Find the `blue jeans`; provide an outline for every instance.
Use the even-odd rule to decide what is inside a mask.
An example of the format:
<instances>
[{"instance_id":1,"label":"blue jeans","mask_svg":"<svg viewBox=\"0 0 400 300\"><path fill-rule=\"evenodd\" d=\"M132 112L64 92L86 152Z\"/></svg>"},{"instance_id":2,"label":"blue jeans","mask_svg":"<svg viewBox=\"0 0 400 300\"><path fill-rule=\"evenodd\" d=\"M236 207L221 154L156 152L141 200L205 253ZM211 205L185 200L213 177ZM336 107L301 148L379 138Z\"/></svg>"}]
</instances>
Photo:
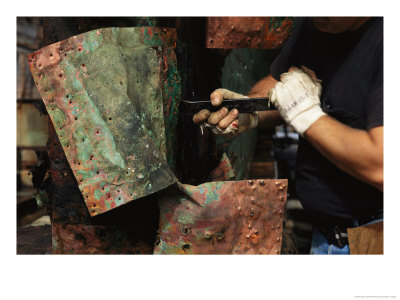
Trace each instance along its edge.
<instances>
[{"instance_id":1,"label":"blue jeans","mask_svg":"<svg viewBox=\"0 0 400 300\"><path fill-rule=\"evenodd\" d=\"M313 232L312 243L311 247L310 254L337 255L346 255L350 254L349 245L347 245L342 248L337 247L333 244L329 244L327 240L317 228L315 227ZM365 224L365 225L377 223L383 221L383 219L379 219L381 220L375 220L369 223ZM358 227L358 224L355 220L354 225L354 227Z\"/></svg>"}]
</instances>

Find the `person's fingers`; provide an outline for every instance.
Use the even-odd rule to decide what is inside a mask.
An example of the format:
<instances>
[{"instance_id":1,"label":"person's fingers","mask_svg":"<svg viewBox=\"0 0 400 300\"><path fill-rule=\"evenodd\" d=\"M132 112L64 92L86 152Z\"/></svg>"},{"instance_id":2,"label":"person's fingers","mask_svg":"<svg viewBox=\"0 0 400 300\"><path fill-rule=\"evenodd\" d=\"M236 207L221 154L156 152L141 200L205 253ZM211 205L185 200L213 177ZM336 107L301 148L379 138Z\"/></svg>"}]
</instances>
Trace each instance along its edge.
<instances>
[{"instance_id":1,"label":"person's fingers","mask_svg":"<svg viewBox=\"0 0 400 300\"><path fill-rule=\"evenodd\" d=\"M314 93L318 95L319 98L321 96L322 88L322 84L321 86L322 80L318 79L314 71L311 70L304 66L301 66L301 70L305 73L311 78L315 85L313 89L312 89Z\"/></svg>"},{"instance_id":2,"label":"person's fingers","mask_svg":"<svg viewBox=\"0 0 400 300\"><path fill-rule=\"evenodd\" d=\"M238 93L225 89L219 89L221 90L223 94L223 98L226 99L237 99L248 98L248 97Z\"/></svg>"},{"instance_id":3,"label":"person's fingers","mask_svg":"<svg viewBox=\"0 0 400 300\"><path fill-rule=\"evenodd\" d=\"M319 82L322 80L318 79L314 71L304 66L301 66L301 70L311 77L314 81Z\"/></svg>"},{"instance_id":4,"label":"person's fingers","mask_svg":"<svg viewBox=\"0 0 400 300\"><path fill-rule=\"evenodd\" d=\"M232 126L230 127L238 129L239 125L239 123L240 123L238 119L236 119L236 120L232 122L229 126Z\"/></svg>"},{"instance_id":5,"label":"person's fingers","mask_svg":"<svg viewBox=\"0 0 400 300\"><path fill-rule=\"evenodd\" d=\"M292 66L291 66L288 71L289 72L293 72L300 69L296 68L298 67Z\"/></svg>"},{"instance_id":6,"label":"person's fingers","mask_svg":"<svg viewBox=\"0 0 400 300\"><path fill-rule=\"evenodd\" d=\"M208 119L208 123L211 125L217 125L228 113L228 109L225 107L222 108L216 112L211 113Z\"/></svg>"},{"instance_id":7,"label":"person's fingers","mask_svg":"<svg viewBox=\"0 0 400 300\"><path fill-rule=\"evenodd\" d=\"M210 114L210 112L206 109L204 109L194 115L193 118L193 122L196 124L200 124L207 120L209 118Z\"/></svg>"},{"instance_id":8,"label":"person's fingers","mask_svg":"<svg viewBox=\"0 0 400 300\"><path fill-rule=\"evenodd\" d=\"M321 80L317 78L317 77L314 71L302 65L300 69L296 67L293 66L289 68L288 72L281 74L280 78L283 83L284 83L289 80L290 80L290 76L294 74L301 74L301 70L302 71L312 78L313 81L317 82L321 82Z\"/></svg>"},{"instance_id":9,"label":"person's fingers","mask_svg":"<svg viewBox=\"0 0 400 300\"><path fill-rule=\"evenodd\" d=\"M281 74L280 77L280 82L283 83L287 82L292 76L292 74L288 72Z\"/></svg>"},{"instance_id":10,"label":"person's fingers","mask_svg":"<svg viewBox=\"0 0 400 300\"><path fill-rule=\"evenodd\" d=\"M248 97L243 95L226 89L221 88L216 90L210 95L210 99L213 106L218 106L222 104L223 99L237 99L248 98Z\"/></svg>"},{"instance_id":11,"label":"person's fingers","mask_svg":"<svg viewBox=\"0 0 400 300\"><path fill-rule=\"evenodd\" d=\"M224 131L225 134L227 135L236 134L238 132L239 128L239 122L240 121L236 120L229 124L229 125Z\"/></svg>"},{"instance_id":12,"label":"person's fingers","mask_svg":"<svg viewBox=\"0 0 400 300\"><path fill-rule=\"evenodd\" d=\"M291 101L291 100L296 99L297 94L295 94L295 98L290 88L290 84L288 88L288 84L277 84L277 85L275 88L277 101L280 106L284 106Z\"/></svg>"},{"instance_id":13,"label":"person's fingers","mask_svg":"<svg viewBox=\"0 0 400 300\"><path fill-rule=\"evenodd\" d=\"M238 118L239 113L237 109L233 109L219 122L217 126L222 130L226 129L234 120Z\"/></svg>"},{"instance_id":14,"label":"person's fingers","mask_svg":"<svg viewBox=\"0 0 400 300\"><path fill-rule=\"evenodd\" d=\"M213 106L219 106L222 102L224 98L224 94L222 89L217 89L210 95L210 99Z\"/></svg>"},{"instance_id":15,"label":"person's fingers","mask_svg":"<svg viewBox=\"0 0 400 300\"><path fill-rule=\"evenodd\" d=\"M269 100L270 100L272 104L276 106L278 98L277 90L282 89L283 85L283 83L282 82L278 82L274 87L274 88L271 89L269 93Z\"/></svg>"},{"instance_id":16,"label":"person's fingers","mask_svg":"<svg viewBox=\"0 0 400 300\"><path fill-rule=\"evenodd\" d=\"M306 69L308 73L302 70L298 69L293 72L292 73L293 78L296 78L303 87L312 95L316 95L320 89L321 87L320 80L316 78L316 77L315 73L311 70L306 68ZM293 81L289 81L285 83L289 88L290 89L290 84L295 84L296 86L294 79Z\"/></svg>"},{"instance_id":17,"label":"person's fingers","mask_svg":"<svg viewBox=\"0 0 400 300\"><path fill-rule=\"evenodd\" d=\"M280 81L283 83L285 83L291 80L293 76L293 73L298 71L300 70L296 67L293 66L289 68L288 72L284 73L280 75Z\"/></svg>"}]
</instances>

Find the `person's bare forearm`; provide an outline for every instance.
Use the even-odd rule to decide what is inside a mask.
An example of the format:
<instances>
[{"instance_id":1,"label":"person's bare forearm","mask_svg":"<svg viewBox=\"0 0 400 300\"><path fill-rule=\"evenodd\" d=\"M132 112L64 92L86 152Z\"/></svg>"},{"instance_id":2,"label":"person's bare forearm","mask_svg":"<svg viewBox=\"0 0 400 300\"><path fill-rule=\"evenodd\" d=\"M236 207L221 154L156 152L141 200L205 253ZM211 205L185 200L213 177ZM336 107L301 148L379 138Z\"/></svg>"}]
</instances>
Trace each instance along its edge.
<instances>
[{"instance_id":1,"label":"person's bare forearm","mask_svg":"<svg viewBox=\"0 0 400 300\"><path fill-rule=\"evenodd\" d=\"M305 132L304 137L327 158L338 167L352 176L369 184L383 191L383 126L374 128L369 131L360 130L349 127L328 116L324 116L319 119Z\"/></svg>"},{"instance_id":2,"label":"person's bare forearm","mask_svg":"<svg viewBox=\"0 0 400 300\"><path fill-rule=\"evenodd\" d=\"M247 96L251 98L262 97L268 97L269 92L275 85L278 81L273 78L272 75L268 75L259 81L254 85L250 91Z\"/></svg>"},{"instance_id":3,"label":"person's bare forearm","mask_svg":"<svg viewBox=\"0 0 400 300\"><path fill-rule=\"evenodd\" d=\"M278 126L284 123L284 122L280 115L278 111L274 110L272 111L260 111L259 113L259 117L258 126L256 127L263 128L268 128Z\"/></svg>"},{"instance_id":4,"label":"person's bare forearm","mask_svg":"<svg viewBox=\"0 0 400 300\"><path fill-rule=\"evenodd\" d=\"M259 81L254 85L250 91L247 96L251 98L264 97L268 97L269 91L274 87L277 82L272 76L273 75L268 75ZM278 111L263 111L259 113L258 127L272 127L277 126L283 124L283 121Z\"/></svg>"}]
</instances>

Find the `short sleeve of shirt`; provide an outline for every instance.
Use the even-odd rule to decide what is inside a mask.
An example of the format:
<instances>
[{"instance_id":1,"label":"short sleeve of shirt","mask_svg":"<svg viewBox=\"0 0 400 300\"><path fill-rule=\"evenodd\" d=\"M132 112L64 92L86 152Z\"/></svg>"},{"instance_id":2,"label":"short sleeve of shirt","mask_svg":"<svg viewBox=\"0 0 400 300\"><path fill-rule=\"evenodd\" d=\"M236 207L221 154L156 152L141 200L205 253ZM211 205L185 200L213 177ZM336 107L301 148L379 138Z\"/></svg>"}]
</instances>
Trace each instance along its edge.
<instances>
[{"instance_id":1,"label":"short sleeve of shirt","mask_svg":"<svg viewBox=\"0 0 400 300\"><path fill-rule=\"evenodd\" d=\"M380 126L383 126L383 43L381 42L378 46L376 50L376 54L374 56L376 63L376 68L372 77L373 78L373 82L370 94L368 98L368 104L366 114L366 125L367 129L369 129Z\"/></svg>"},{"instance_id":2,"label":"short sleeve of shirt","mask_svg":"<svg viewBox=\"0 0 400 300\"><path fill-rule=\"evenodd\" d=\"M284 44L279 54L275 59L271 65L270 70L271 74L275 80L280 80L280 74L287 72L290 67L295 64L296 58L296 53L297 45L299 40L299 36L301 33L303 25L305 21L303 18L296 18L295 28L292 34Z\"/></svg>"}]
</instances>

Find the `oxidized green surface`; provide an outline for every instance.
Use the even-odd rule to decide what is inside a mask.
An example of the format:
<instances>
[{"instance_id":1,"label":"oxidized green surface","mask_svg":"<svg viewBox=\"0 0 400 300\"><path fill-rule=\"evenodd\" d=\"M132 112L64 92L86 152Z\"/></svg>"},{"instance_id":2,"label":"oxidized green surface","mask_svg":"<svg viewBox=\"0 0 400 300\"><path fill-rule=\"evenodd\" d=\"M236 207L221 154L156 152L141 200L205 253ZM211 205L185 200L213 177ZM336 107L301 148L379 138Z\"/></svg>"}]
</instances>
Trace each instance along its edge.
<instances>
[{"instance_id":1,"label":"oxidized green surface","mask_svg":"<svg viewBox=\"0 0 400 300\"><path fill-rule=\"evenodd\" d=\"M40 92L77 182L92 216L163 189L177 181L167 163L167 158L172 168L174 161L174 133L177 120L175 116L180 96L180 84L174 51L176 36L176 30L145 27L139 28L108 28L91 31L54 44L39 50L29 55L29 65L37 86Z\"/></svg>"},{"instance_id":2,"label":"oxidized green surface","mask_svg":"<svg viewBox=\"0 0 400 300\"><path fill-rule=\"evenodd\" d=\"M144 42L153 47L157 47L161 42L169 47L164 47L161 54L162 64L162 70L161 74L162 78L163 106L164 111L165 129L166 138L167 160L168 164L172 170L175 170L176 135L176 128L178 121L179 102L181 95L180 83L181 83L178 71L176 53L175 55L176 37L172 41L167 39L171 39L166 33L167 29L152 28L144 27L143 32Z\"/></svg>"},{"instance_id":3,"label":"oxidized green surface","mask_svg":"<svg viewBox=\"0 0 400 300\"><path fill-rule=\"evenodd\" d=\"M159 239L154 250L154 254L280 254L282 239L282 223L287 193L287 180L269 180L225 181L204 183L198 186L181 185L182 194L166 196L159 200L160 210L160 222Z\"/></svg>"},{"instance_id":4,"label":"oxidized green surface","mask_svg":"<svg viewBox=\"0 0 400 300\"><path fill-rule=\"evenodd\" d=\"M271 62L273 60L265 50L249 49L233 49L225 60L224 66L221 71L222 75L221 80L221 87L246 95L257 81L268 75ZM248 163L252 160L257 141L257 129L250 129L232 139L228 140L221 136L216 136L216 143L220 151L227 154L234 170L236 180L240 180L248 178L250 164Z\"/></svg>"}]
</instances>

